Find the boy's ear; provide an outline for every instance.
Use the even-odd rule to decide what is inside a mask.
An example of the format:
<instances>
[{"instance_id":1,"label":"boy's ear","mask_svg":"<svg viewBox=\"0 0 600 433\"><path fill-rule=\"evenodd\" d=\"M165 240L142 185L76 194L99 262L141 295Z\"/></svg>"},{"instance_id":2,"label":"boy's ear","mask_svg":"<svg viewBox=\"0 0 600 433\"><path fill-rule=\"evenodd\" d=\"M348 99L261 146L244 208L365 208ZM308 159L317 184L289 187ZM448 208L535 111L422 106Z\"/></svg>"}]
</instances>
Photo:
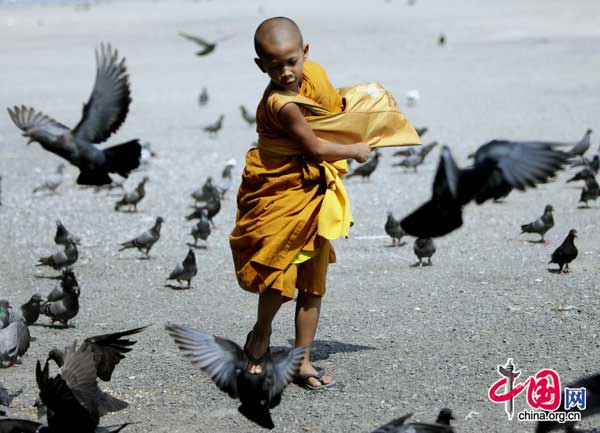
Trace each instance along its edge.
<instances>
[{"instance_id":1,"label":"boy's ear","mask_svg":"<svg viewBox=\"0 0 600 433\"><path fill-rule=\"evenodd\" d=\"M263 73L266 73L266 71L262 64L262 60L259 58L254 58L254 60L256 64Z\"/></svg>"},{"instance_id":2,"label":"boy's ear","mask_svg":"<svg viewBox=\"0 0 600 433\"><path fill-rule=\"evenodd\" d=\"M307 58L309 50L309 46L308 44L304 44L303 50L304 56L303 55L305 62L307 59Z\"/></svg>"}]
</instances>

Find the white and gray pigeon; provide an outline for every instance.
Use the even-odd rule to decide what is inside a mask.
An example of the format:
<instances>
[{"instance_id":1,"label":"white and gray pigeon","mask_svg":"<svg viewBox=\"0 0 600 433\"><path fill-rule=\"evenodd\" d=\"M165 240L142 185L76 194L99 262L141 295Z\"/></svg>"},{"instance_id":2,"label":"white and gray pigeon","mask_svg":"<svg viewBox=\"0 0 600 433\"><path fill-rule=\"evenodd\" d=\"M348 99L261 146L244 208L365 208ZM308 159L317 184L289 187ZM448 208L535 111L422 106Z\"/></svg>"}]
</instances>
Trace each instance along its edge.
<instances>
[{"instance_id":1,"label":"white and gray pigeon","mask_svg":"<svg viewBox=\"0 0 600 433\"><path fill-rule=\"evenodd\" d=\"M66 245L69 241L77 244L81 244L81 239L77 236L76 236L69 232L60 220L56 220L56 226L57 226L55 235L54 240L57 245Z\"/></svg>"},{"instance_id":2,"label":"white and gray pigeon","mask_svg":"<svg viewBox=\"0 0 600 433\"><path fill-rule=\"evenodd\" d=\"M56 270L60 270L64 268L72 265L78 260L79 254L76 245L73 241L67 241L64 246L64 251L60 251L49 256L41 257L36 265L37 266L47 266L51 267Z\"/></svg>"},{"instance_id":3,"label":"white and gray pigeon","mask_svg":"<svg viewBox=\"0 0 600 433\"><path fill-rule=\"evenodd\" d=\"M436 247L434 243L432 238L416 238L414 244L414 252L418 259L417 266L425 266L422 259L426 258L428 259L427 266L431 266L432 264L431 257L436 253Z\"/></svg>"},{"instance_id":4,"label":"white and gray pigeon","mask_svg":"<svg viewBox=\"0 0 600 433\"><path fill-rule=\"evenodd\" d=\"M587 129L582 139L577 143L575 145L571 150L566 153L572 157L578 156L582 156L589 148L591 144L590 138L593 131L591 129Z\"/></svg>"},{"instance_id":5,"label":"white and gray pigeon","mask_svg":"<svg viewBox=\"0 0 600 433\"><path fill-rule=\"evenodd\" d=\"M17 312L11 314L12 307L5 300L0 303L0 323L4 324L9 323L0 330L0 367L7 364L10 366L18 362L21 357L26 353L29 348L31 339L28 328L23 319Z\"/></svg>"},{"instance_id":6,"label":"white and gray pigeon","mask_svg":"<svg viewBox=\"0 0 600 433\"><path fill-rule=\"evenodd\" d=\"M521 226L521 234L526 233L538 233L541 237L540 242L544 242L544 236L547 231L551 229L554 225L553 213L554 209L550 204L545 206L544 212L542 216L531 223L527 224Z\"/></svg>"},{"instance_id":7,"label":"white and gray pigeon","mask_svg":"<svg viewBox=\"0 0 600 433\"><path fill-rule=\"evenodd\" d=\"M197 273L197 268L195 255L192 249L189 249L188 253L182 263L178 264L166 280L176 280L180 283L182 281L187 281L187 289L191 289L191 281Z\"/></svg>"},{"instance_id":8,"label":"white and gray pigeon","mask_svg":"<svg viewBox=\"0 0 600 433\"><path fill-rule=\"evenodd\" d=\"M45 177L41 183L33 189L33 193L42 191L46 191L52 193L56 193L58 188L64 181L64 173L65 165L61 162L57 167L55 172Z\"/></svg>"},{"instance_id":9,"label":"white and gray pigeon","mask_svg":"<svg viewBox=\"0 0 600 433\"><path fill-rule=\"evenodd\" d=\"M164 219L159 216L152 227L135 238L129 241L120 244L121 246L120 251L130 248L137 248L138 250L146 255L146 257L149 257L149 252L153 246L160 238L160 233L163 222L164 224Z\"/></svg>"},{"instance_id":10,"label":"white and gray pigeon","mask_svg":"<svg viewBox=\"0 0 600 433\"><path fill-rule=\"evenodd\" d=\"M194 246L197 246L198 239L205 241L207 240L211 232L210 222L208 218L208 213L207 209L202 208L200 219L194 227L192 227L191 234L194 239Z\"/></svg>"},{"instance_id":11,"label":"white and gray pigeon","mask_svg":"<svg viewBox=\"0 0 600 433\"><path fill-rule=\"evenodd\" d=\"M387 218L384 228L386 233L392 238L392 246L401 246L401 238L407 234L402 228L400 224L400 220L395 219L392 213L393 212L389 212Z\"/></svg>"},{"instance_id":12,"label":"white and gray pigeon","mask_svg":"<svg viewBox=\"0 0 600 433\"><path fill-rule=\"evenodd\" d=\"M130 211L134 210L133 211L137 212L137 206L140 201L145 197L145 184L150 180L146 175L133 191L127 192L122 197L115 205L115 210L118 211L121 207L128 206Z\"/></svg>"},{"instance_id":13,"label":"white and gray pigeon","mask_svg":"<svg viewBox=\"0 0 600 433\"><path fill-rule=\"evenodd\" d=\"M68 326L68 321L74 318L79 313L79 304L80 288L76 278L72 270L65 270L63 274L63 278L61 283L63 294L61 298L55 301L48 301L43 303L40 309L42 314L50 318L51 323L58 322L65 326Z\"/></svg>"}]
</instances>

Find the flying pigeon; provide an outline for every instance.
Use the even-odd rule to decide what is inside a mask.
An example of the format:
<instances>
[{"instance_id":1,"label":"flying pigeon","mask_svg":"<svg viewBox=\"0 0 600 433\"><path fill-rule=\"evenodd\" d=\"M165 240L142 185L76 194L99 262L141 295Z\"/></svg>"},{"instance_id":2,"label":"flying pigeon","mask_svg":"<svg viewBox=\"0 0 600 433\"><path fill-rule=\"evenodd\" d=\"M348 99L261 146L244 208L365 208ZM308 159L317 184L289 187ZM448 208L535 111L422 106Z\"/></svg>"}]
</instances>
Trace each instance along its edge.
<instances>
[{"instance_id":1,"label":"flying pigeon","mask_svg":"<svg viewBox=\"0 0 600 433\"><path fill-rule=\"evenodd\" d=\"M128 206L131 212L131 207L133 207L133 211L137 212L137 205L145 196L145 185L150 179L145 175L141 181L134 190L130 192L126 192L122 198L115 204L115 210L118 211L121 207Z\"/></svg>"},{"instance_id":2,"label":"flying pigeon","mask_svg":"<svg viewBox=\"0 0 600 433\"><path fill-rule=\"evenodd\" d=\"M63 183L64 179L64 174L65 164L61 163L57 166L56 172L46 177L41 184L37 186L33 189L33 193L41 191L47 191L51 193L57 193L57 188Z\"/></svg>"},{"instance_id":3,"label":"flying pigeon","mask_svg":"<svg viewBox=\"0 0 600 433\"><path fill-rule=\"evenodd\" d=\"M126 118L131 100L128 78L124 59L119 61L117 51L112 49L110 45L101 45L100 52L96 51L97 70L96 79L92 93L83 110L82 118L73 130L46 115L24 106L8 109L9 115L18 128L24 131L23 135L29 138L29 142L35 141L41 144L43 148L62 157L81 170L76 182L85 185L102 185L111 183L110 173L117 173L124 177L139 166L141 148L137 139L104 149L100 149L95 145L103 142L119 129Z\"/></svg>"},{"instance_id":4,"label":"flying pigeon","mask_svg":"<svg viewBox=\"0 0 600 433\"><path fill-rule=\"evenodd\" d=\"M203 128L204 131L209 133L209 136L215 136L222 127L223 123L224 116L225 115L221 114L216 122L208 125Z\"/></svg>"},{"instance_id":5,"label":"flying pigeon","mask_svg":"<svg viewBox=\"0 0 600 433\"><path fill-rule=\"evenodd\" d=\"M417 266L424 266L423 261L424 257L428 259L427 266L431 266L432 264L431 258L436 251L436 247L434 243L432 238L417 238L415 240L413 250L418 259Z\"/></svg>"},{"instance_id":6,"label":"flying pigeon","mask_svg":"<svg viewBox=\"0 0 600 433\"><path fill-rule=\"evenodd\" d=\"M553 213L554 209L550 204L545 206L544 212L542 216L531 223L527 224L521 226L521 234L526 233L537 233L541 235L540 242L544 242L544 236L547 231L551 229L554 225Z\"/></svg>"},{"instance_id":7,"label":"flying pigeon","mask_svg":"<svg viewBox=\"0 0 600 433\"><path fill-rule=\"evenodd\" d=\"M555 150L552 144L537 142L515 142L495 140L480 147L474 155L475 161L472 167L461 170L456 164L448 147L444 146L441 151L439 164L434 179L431 199L401 221L402 228L410 235L417 237L437 237L445 235L462 226L462 207L474 199L479 204L497 197L500 190L506 186L522 190L547 181L551 177L563 166L567 158L563 152Z\"/></svg>"},{"instance_id":8,"label":"flying pigeon","mask_svg":"<svg viewBox=\"0 0 600 433\"><path fill-rule=\"evenodd\" d=\"M166 280L176 280L180 283L182 281L187 281L187 289L190 289L191 285L191 281L197 273L197 268L195 255L192 249L189 249L188 253L182 263L178 264Z\"/></svg>"},{"instance_id":9,"label":"flying pigeon","mask_svg":"<svg viewBox=\"0 0 600 433\"><path fill-rule=\"evenodd\" d=\"M214 42L209 42L202 38L197 36L182 32L177 33L182 37L195 43L201 47L201 49L195 53L198 56L204 56L209 54L213 52L216 48L218 42L223 41L229 38L234 35L229 35L221 38Z\"/></svg>"},{"instance_id":10,"label":"flying pigeon","mask_svg":"<svg viewBox=\"0 0 600 433\"><path fill-rule=\"evenodd\" d=\"M569 272L569 264L577 257L578 251L574 243L574 239L577 237L577 233L575 229L571 229L563 242L552 254L551 259L547 264L555 263L559 265L559 273L565 273Z\"/></svg>"},{"instance_id":11,"label":"flying pigeon","mask_svg":"<svg viewBox=\"0 0 600 433\"><path fill-rule=\"evenodd\" d=\"M161 227L164 222L163 218L159 216L152 227L135 238L129 241L120 244L121 246L120 251L130 248L137 248L138 250L146 255L146 257L149 257L149 251L153 246L160 238L160 233Z\"/></svg>"},{"instance_id":12,"label":"flying pigeon","mask_svg":"<svg viewBox=\"0 0 600 433\"><path fill-rule=\"evenodd\" d=\"M294 378L307 349L302 346L293 349L276 361L268 350L266 354L261 374L253 374L248 371L249 360L240 346L229 340L201 332L193 329L178 325L167 325L166 330L173 339L178 347L191 362L195 366L206 372L219 388L232 398L240 400L241 404L238 408L239 412L250 420L264 428L273 429L274 425L269 411L279 405L283 391Z\"/></svg>"},{"instance_id":13,"label":"flying pigeon","mask_svg":"<svg viewBox=\"0 0 600 433\"><path fill-rule=\"evenodd\" d=\"M240 109L241 111L242 117L250 126L256 123L256 117L248 112L246 108L242 105L240 105Z\"/></svg>"}]
</instances>

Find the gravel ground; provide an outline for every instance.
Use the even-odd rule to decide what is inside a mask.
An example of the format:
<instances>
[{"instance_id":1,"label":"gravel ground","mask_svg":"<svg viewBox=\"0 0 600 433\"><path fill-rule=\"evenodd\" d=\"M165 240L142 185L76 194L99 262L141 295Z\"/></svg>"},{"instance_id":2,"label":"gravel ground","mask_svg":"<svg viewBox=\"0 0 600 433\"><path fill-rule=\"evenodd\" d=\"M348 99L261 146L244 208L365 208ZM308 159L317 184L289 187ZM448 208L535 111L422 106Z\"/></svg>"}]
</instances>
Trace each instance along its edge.
<instances>
[{"instance_id":1,"label":"gravel ground","mask_svg":"<svg viewBox=\"0 0 600 433\"><path fill-rule=\"evenodd\" d=\"M257 298L237 287L227 240L235 215L234 193L228 195L206 250L197 251L200 273L189 291L164 288L166 275L186 255L190 226L183 218L191 202L188 194L210 175L217 176L226 159L234 158L241 163L256 134L240 117L238 105L255 106L267 82L253 63L252 33L261 19L278 14L296 18L311 48L310 57L324 64L335 86L378 80L395 94L414 125L431 127L425 141L436 139L451 146L461 164L475 147L495 137L577 141L588 127L599 129L600 59L598 55L600 2L593 0L418 1L412 8L402 1L255 2L173 1L95 3L88 9L63 4L0 8L1 107L27 103L73 127L95 78L93 48L109 40L128 59L133 100L126 123L110 143L136 138L151 141L159 156L146 170L132 175L126 186L131 189L145 173L151 177L139 214L114 213L114 197L75 186L77 170L68 168L69 179L57 195L34 197L30 191L60 160L35 144L27 147L7 115L0 116L0 173L3 177L3 204L0 208L0 295L19 305L36 291L47 292L55 282L41 277L54 275L33 266L38 257L56 250L52 240L56 217L84 240L75 269L82 288L81 311L68 330L48 328L46 318L30 329L35 340L20 366L0 370L0 380L10 389L26 388L14 404L14 413L30 417L36 393L33 365L51 349L88 336L152 323L132 352L119 366L111 384L100 384L131 403L130 409L102 419L103 426L138 420L128 432L257 432L261 430L236 413L236 405L182 358L162 327L167 322L182 323L241 342L254 321ZM431 421L442 406L455 410L457 432L532 432L532 425L508 422L502 408L489 402L486 389L498 378L494 368L512 356L525 377L543 368L556 368L564 382L598 370L598 204L587 210L577 209L578 188L563 183L568 173L530 193L512 193L504 204L467 207L464 228L438 241L432 268L413 268L412 241L393 249L383 230L387 210L404 215L428 197L438 150L416 174L391 167L393 150L385 149L380 167L368 183L351 178L347 183L356 222L349 239L335 242L339 263L330 268L329 286L314 352L315 364L334 376L338 387L312 394L291 385L273 416L278 432L366 432L410 410L420 420ZM579 255L567 277L547 272L546 262L571 227L578 230ZM162 237L147 261L134 251L117 252L119 243L150 227L158 214L165 218ZM538 218L547 202L554 205L556 225L548 234L549 245L528 243L536 236L519 236L519 225ZM213 38L234 34L207 58L194 57L194 46L177 35L178 30ZM274 324L273 345L288 346L293 335L293 305L283 307ZM225 113L224 130L212 140L200 128ZM202 85L209 88L210 103L200 110L195 101ZM422 94L418 105L410 108L402 101L411 88ZM435 44L440 33L447 35L446 47ZM522 396L515 401L516 411L527 408Z\"/></svg>"}]
</instances>

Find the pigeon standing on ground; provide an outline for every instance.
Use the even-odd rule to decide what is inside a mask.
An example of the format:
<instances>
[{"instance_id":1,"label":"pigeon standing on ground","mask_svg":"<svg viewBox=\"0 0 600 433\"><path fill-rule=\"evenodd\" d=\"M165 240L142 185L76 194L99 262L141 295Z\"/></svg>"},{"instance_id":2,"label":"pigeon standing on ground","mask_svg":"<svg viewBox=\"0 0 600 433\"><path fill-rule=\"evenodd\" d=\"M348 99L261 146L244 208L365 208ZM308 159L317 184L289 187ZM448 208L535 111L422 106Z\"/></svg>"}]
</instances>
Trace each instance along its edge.
<instances>
[{"instance_id":1,"label":"pigeon standing on ground","mask_svg":"<svg viewBox=\"0 0 600 433\"><path fill-rule=\"evenodd\" d=\"M129 206L129 211L133 206L133 211L137 212L137 205L145 196L145 184L150 180L146 175L133 191L125 193L123 197L115 205L115 210L118 211L121 207L125 206Z\"/></svg>"},{"instance_id":2,"label":"pigeon standing on ground","mask_svg":"<svg viewBox=\"0 0 600 433\"><path fill-rule=\"evenodd\" d=\"M10 416L8 410L14 398L22 393L22 389L15 393L9 393L7 389L0 383L0 417L5 417Z\"/></svg>"},{"instance_id":3,"label":"pigeon standing on ground","mask_svg":"<svg viewBox=\"0 0 600 433\"><path fill-rule=\"evenodd\" d=\"M255 124L256 122L256 117L248 112L246 108L242 105L240 105L241 115L242 113L242 118L251 126Z\"/></svg>"},{"instance_id":4,"label":"pigeon standing on ground","mask_svg":"<svg viewBox=\"0 0 600 433\"><path fill-rule=\"evenodd\" d=\"M224 198L229 189L230 189L233 182L232 173L233 168L236 166L236 160L232 159L227 161L225 167L224 167L221 175L221 179L217 187L218 192L221 198Z\"/></svg>"},{"instance_id":5,"label":"pigeon standing on ground","mask_svg":"<svg viewBox=\"0 0 600 433\"><path fill-rule=\"evenodd\" d=\"M125 355L133 349L131 348L137 341L123 338L139 333L147 327L140 327L135 329L89 337L84 340L83 344L78 347L77 351L84 352L88 350L92 352L97 375L100 380L107 382L111 380L115 368L125 357ZM48 355L48 360L53 360L59 367L63 367L65 360L65 355L71 347L62 350L55 348L50 351Z\"/></svg>"},{"instance_id":6,"label":"pigeon standing on ground","mask_svg":"<svg viewBox=\"0 0 600 433\"><path fill-rule=\"evenodd\" d=\"M197 246L198 239L202 239L203 241L207 240L211 232L210 222L208 218L208 212L206 209L202 209L200 219L198 223L192 228L191 233L194 239L194 246Z\"/></svg>"},{"instance_id":7,"label":"pigeon standing on ground","mask_svg":"<svg viewBox=\"0 0 600 433\"><path fill-rule=\"evenodd\" d=\"M61 284L63 295L61 298L55 301L47 301L42 304L40 310L42 314L50 318L51 323L59 322L66 327L68 326L68 321L74 318L79 313L79 304L80 288L76 278L72 270L69 269L64 271Z\"/></svg>"},{"instance_id":8,"label":"pigeon standing on ground","mask_svg":"<svg viewBox=\"0 0 600 433\"><path fill-rule=\"evenodd\" d=\"M565 273L569 272L569 264L578 256L578 251L574 243L574 239L577 237L577 233L575 229L571 229L563 242L552 254L551 259L547 264L555 263L559 265L559 273L563 273L563 268Z\"/></svg>"},{"instance_id":9,"label":"pigeon standing on ground","mask_svg":"<svg viewBox=\"0 0 600 433\"><path fill-rule=\"evenodd\" d=\"M206 210L208 219L214 228L215 225L212 219L217 215L221 208L221 202L220 198L218 194L214 194L206 203L204 206L196 208L191 214L186 216L187 220L197 219L201 218L204 210Z\"/></svg>"},{"instance_id":10,"label":"pigeon standing on ground","mask_svg":"<svg viewBox=\"0 0 600 433\"><path fill-rule=\"evenodd\" d=\"M213 179L210 175L206 180L202 187L195 190L191 193L191 197L196 201L201 202L205 202L209 200L214 195L219 193L216 187L213 183Z\"/></svg>"},{"instance_id":11,"label":"pigeon standing on ground","mask_svg":"<svg viewBox=\"0 0 600 433\"><path fill-rule=\"evenodd\" d=\"M29 347L31 339L28 328L24 321L21 317L11 317L10 309L13 308L5 301L0 302L0 324L8 324L3 326L0 330L0 367L6 363L10 366L18 362L21 357L26 353Z\"/></svg>"},{"instance_id":12,"label":"pigeon standing on ground","mask_svg":"<svg viewBox=\"0 0 600 433\"><path fill-rule=\"evenodd\" d=\"M56 220L56 227L57 225L56 232L54 238L54 242L58 245L65 245L69 242L72 242L76 244L80 244L80 238L70 233L62 223L61 220Z\"/></svg>"},{"instance_id":13,"label":"pigeon standing on ground","mask_svg":"<svg viewBox=\"0 0 600 433\"><path fill-rule=\"evenodd\" d=\"M346 176L348 178L355 176L360 176L364 179L370 179L370 177L377 167L381 154L376 148L373 155L366 163L360 165L354 169L351 173Z\"/></svg>"},{"instance_id":14,"label":"pigeon standing on ground","mask_svg":"<svg viewBox=\"0 0 600 433\"><path fill-rule=\"evenodd\" d=\"M178 264L166 280L177 280L178 284L182 281L187 281L187 289L191 289L191 281L197 273L197 268L195 255L192 249L189 249L188 253L182 263Z\"/></svg>"},{"instance_id":15,"label":"pigeon standing on ground","mask_svg":"<svg viewBox=\"0 0 600 433\"><path fill-rule=\"evenodd\" d=\"M387 218L384 228L386 233L392 238L392 246L401 246L401 238L406 235L406 234L400 225L400 221L395 219L392 213L393 212L389 212Z\"/></svg>"},{"instance_id":16,"label":"pigeon standing on ground","mask_svg":"<svg viewBox=\"0 0 600 433\"><path fill-rule=\"evenodd\" d=\"M146 255L146 257L149 257L149 251L153 246L160 238L160 233L163 222L164 224L164 219L159 216L152 227L135 238L129 241L120 244L121 246L120 251L130 248L137 248L138 250Z\"/></svg>"},{"instance_id":17,"label":"pigeon standing on ground","mask_svg":"<svg viewBox=\"0 0 600 433\"><path fill-rule=\"evenodd\" d=\"M393 153L393 156L402 156L407 157L416 154L420 156L424 159L438 144L437 140L427 144L418 146L411 146L404 149L399 150Z\"/></svg>"},{"instance_id":18,"label":"pigeon standing on ground","mask_svg":"<svg viewBox=\"0 0 600 433\"><path fill-rule=\"evenodd\" d=\"M52 174L46 177L41 184L37 186L33 189L33 193L41 191L47 191L51 193L57 193L57 188L63 183L64 179L64 173L65 165L61 162L57 167L55 173Z\"/></svg>"},{"instance_id":19,"label":"pigeon standing on ground","mask_svg":"<svg viewBox=\"0 0 600 433\"><path fill-rule=\"evenodd\" d=\"M582 156L589 148L591 144L590 136L593 131L589 128L585 133L582 139L577 143L575 145L571 150L567 152L569 156L573 157L578 156Z\"/></svg>"},{"instance_id":20,"label":"pigeon standing on ground","mask_svg":"<svg viewBox=\"0 0 600 433\"><path fill-rule=\"evenodd\" d=\"M215 136L222 127L224 118L224 114L221 114L216 122L208 125L203 128L204 131L209 133L209 136Z\"/></svg>"},{"instance_id":21,"label":"pigeon standing on ground","mask_svg":"<svg viewBox=\"0 0 600 433\"><path fill-rule=\"evenodd\" d=\"M203 87L201 92L198 97L198 104L200 107L204 106L208 103L209 97L206 87Z\"/></svg>"},{"instance_id":22,"label":"pigeon standing on ground","mask_svg":"<svg viewBox=\"0 0 600 433\"><path fill-rule=\"evenodd\" d=\"M526 233L537 233L541 235L540 242L544 243L544 236L547 231L551 229L554 225L553 213L554 209L550 204L545 206L544 212L542 216L531 223L523 225L521 225L521 234Z\"/></svg>"},{"instance_id":23,"label":"pigeon standing on ground","mask_svg":"<svg viewBox=\"0 0 600 433\"><path fill-rule=\"evenodd\" d=\"M442 46L446 44L446 36L444 34L440 34L438 38L438 45Z\"/></svg>"},{"instance_id":24,"label":"pigeon standing on ground","mask_svg":"<svg viewBox=\"0 0 600 433\"><path fill-rule=\"evenodd\" d=\"M41 306L44 301L40 294L36 293L24 304L20 308L22 317L27 325L31 325L35 323L38 319L41 311Z\"/></svg>"},{"instance_id":25,"label":"pigeon standing on ground","mask_svg":"<svg viewBox=\"0 0 600 433\"><path fill-rule=\"evenodd\" d=\"M586 178L584 187L582 189L579 201L584 203L583 207L588 208L589 206L587 202L591 200L594 201L599 197L600 193L600 186L597 182L594 177Z\"/></svg>"},{"instance_id":26,"label":"pigeon standing on ground","mask_svg":"<svg viewBox=\"0 0 600 433\"><path fill-rule=\"evenodd\" d=\"M581 410L577 407L571 408L569 412L577 411L581 413L581 418L583 418L600 413L600 374L595 374L578 380L573 383L567 384L566 387L573 389L585 388L585 409ZM546 433L555 430L559 430L563 429L567 432L596 432L598 429L588 430L583 430L575 429L575 423L568 421L563 423L559 423L555 421L547 421L543 422L538 422L535 433ZM563 399L561 406L558 410L562 412L565 411L565 403Z\"/></svg>"},{"instance_id":27,"label":"pigeon standing on ground","mask_svg":"<svg viewBox=\"0 0 600 433\"><path fill-rule=\"evenodd\" d=\"M415 154L408 156L401 161L397 163L392 164L393 167L399 166L404 167L407 169L412 168L416 174L417 170L417 167L423 163L424 161L424 157L419 154L415 153Z\"/></svg>"},{"instance_id":28,"label":"pigeon standing on ground","mask_svg":"<svg viewBox=\"0 0 600 433\"><path fill-rule=\"evenodd\" d=\"M194 54L198 56L203 56L207 55L211 53L216 49L218 42L223 41L231 37L233 35L229 35L221 38L214 42L209 42L202 38L197 36L182 32L178 32L180 36L197 44L202 48Z\"/></svg>"},{"instance_id":29,"label":"pigeon standing on ground","mask_svg":"<svg viewBox=\"0 0 600 433\"><path fill-rule=\"evenodd\" d=\"M24 106L8 110L11 118L18 128L24 131L23 135L30 138L29 142L36 141L41 144L43 148L60 156L79 168L81 172L77 179L77 184L90 185L102 185L112 183L108 173L117 173L125 178L139 166L141 149L140 144L136 139L104 149L99 149L95 145L103 142L119 129L126 118L131 100L128 78L124 59L119 61L117 51L108 46L101 45L100 52L96 51L97 69L95 84L88 102L84 105L82 117L77 126L72 130L48 116Z\"/></svg>"},{"instance_id":30,"label":"pigeon standing on ground","mask_svg":"<svg viewBox=\"0 0 600 433\"><path fill-rule=\"evenodd\" d=\"M565 164L567 157L563 152L557 151L551 143L531 142L514 142L494 140L480 147L474 155L475 163L471 168L460 169L456 164L448 147L444 146L440 154L440 159L434 179L431 199L401 221L402 228L410 235L417 237L437 237L445 235L462 226L462 207L474 199L479 204L497 197L500 190L506 186L510 189L515 188L522 190L547 181L551 177Z\"/></svg>"},{"instance_id":31,"label":"pigeon standing on ground","mask_svg":"<svg viewBox=\"0 0 600 433\"><path fill-rule=\"evenodd\" d=\"M450 421L455 419L450 409L445 408L440 411L435 424L423 423L405 423L413 414L411 413L405 415L399 418L395 419L371 432L374 433L454 433L454 431L450 424Z\"/></svg>"},{"instance_id":32,"label":"pigeon standing on ground","mask_svg":"<svg viewBox=\"0 0 600 433\"><path fill-rule=\"evenodd\" d=\"M40 258L36 266L47 266L51 267L56 270L60 270L64 268L72 265L78 260L79 254L76 245L73 241L69 240L64 244L64 251L57 252L52 255Z\"/></svg>"},{"instance_id":33,"label":"pigeon standing on ground","mask_svg":"<svg viewBox=\"0 0 600 433\"><path fill-rule=\"evenodd\" d=\"M229 340L204 333L193 329L178 325L167 325L166 330L173 339L178 347L191 362L195 366L206 372L219 388L232 398L240 400L241 404L238 408L239 412L253 422L265 428L272 429L274 425L269 411L279 405L283 391L295 376L307 349L303 346L292 349L286 355L275 361L268 350L265 355L261 373L257 374L249 373L248 368L249 360L240 346Z\"/></svg>"},{"instance_id":34,"label":"pigeon standing on ground","mask_svg":"<svg viewBox=\"0 0 600 433\"><path fill-rule=\"evenodd\" d=\"M569 183L583 180L584 181L591 178L595 178L597 171L595 172L590 168L586 167L579 171L573 176L566 181L566 183Z\"/></svg>"},{"instance_id":35,"label":"pigeon standing on ground","mask_svg":"<svg viewBox=\"0 0 600 433\"><path fill-rule=\"evenodd\" d=\"M436 251L436 247L434 243L432 238L416 238L414 244L414 252L418 259L417 266L424 266L422 259L427 258L428 260L427 266L431 266L432 264L431 258Z\"/></svg>"}]
</instances>

